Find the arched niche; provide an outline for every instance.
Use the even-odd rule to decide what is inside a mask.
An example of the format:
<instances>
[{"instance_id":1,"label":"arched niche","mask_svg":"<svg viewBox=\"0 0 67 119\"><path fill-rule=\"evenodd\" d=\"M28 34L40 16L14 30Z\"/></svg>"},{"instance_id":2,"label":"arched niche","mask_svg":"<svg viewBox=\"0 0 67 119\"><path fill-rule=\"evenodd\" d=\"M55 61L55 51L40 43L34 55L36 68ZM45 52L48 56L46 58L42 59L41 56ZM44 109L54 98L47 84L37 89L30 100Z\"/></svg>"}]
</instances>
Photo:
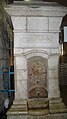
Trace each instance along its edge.
<instances>
[{"instance_id":1,"label":"arched niche","mask_svg":"<svg viewBox=\"0 0 67 119\"><path fill-rule=\"evenodd\" d=\"M28 96L29 100L31 98L47 98L48 96L47 82L48 78L47 79L48 76L47 71L48 67L48 63L46 58L39 56L34 56L30 58L27 60L28 75L28 83L27 81L28 85Z\"/></svg>"}]
</instances>

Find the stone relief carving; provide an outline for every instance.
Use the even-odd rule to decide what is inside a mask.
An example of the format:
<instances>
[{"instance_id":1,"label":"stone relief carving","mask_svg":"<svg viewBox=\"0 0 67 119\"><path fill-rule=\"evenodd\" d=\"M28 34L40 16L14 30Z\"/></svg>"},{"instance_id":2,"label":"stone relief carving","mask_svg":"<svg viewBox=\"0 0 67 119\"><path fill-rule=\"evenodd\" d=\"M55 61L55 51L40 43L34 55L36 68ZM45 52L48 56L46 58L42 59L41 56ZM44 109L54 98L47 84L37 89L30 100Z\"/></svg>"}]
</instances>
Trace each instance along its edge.
<instances>
[{"instance_id":1,"label":"stone relief carving","mask_svg":"<svg viewBox=\"0 0 67 119\"><path fill-rule=\"evenodd\" d=\"M37 57L33 57L29 59L28 60L28 97L31 98L43 98L47 97L47 60L39 56L35 56Z\"/></svg>"},{"instance_id":2,"label":"stone relief carving","mask_svg":"<svg viewBox=\"0 0 67 119\"><path fill-rule=\"evenodd\" d=\"M58 37L59 37L58 33L53 34L55 33L48 34L50 33L30 33L32 34L28 33L19 33L17 34L16 32L15 37L14 43L15 41L15 47L21 47L25 48L30 47L30 48L33 47L31 48L39 47L43 47L43 48L47 47L47 48L51 47L52 48L53 47L54 48L59 46Z\"/></svg>"}]
</instances>

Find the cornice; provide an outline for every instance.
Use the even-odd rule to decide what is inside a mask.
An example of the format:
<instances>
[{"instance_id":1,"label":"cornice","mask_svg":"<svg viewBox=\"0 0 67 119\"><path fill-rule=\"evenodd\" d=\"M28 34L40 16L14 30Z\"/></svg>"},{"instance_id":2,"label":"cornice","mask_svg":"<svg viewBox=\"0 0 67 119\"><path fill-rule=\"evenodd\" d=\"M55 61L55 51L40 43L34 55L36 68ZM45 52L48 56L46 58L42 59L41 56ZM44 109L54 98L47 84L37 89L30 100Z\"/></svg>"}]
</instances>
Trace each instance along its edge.
<instances>
[{"instance_id":1,"label":"cornice","mask_svg":"<svg viewBox=\"0 0 67 119\"><path fill-rule=\"evenodd\" d=\"M30 4L29 3L27 4L28 3L24 4L26 3L20 4L16 3L16 4L7 5L4 9L5 9L7 13L11 16L64 16L67 12L67 7L62 6L56 3L52 3L51 1L51 3L47 2L48 3L40 4L41 3L37 4L32 4L34 3Z\"/></svg>"}]
</instances>

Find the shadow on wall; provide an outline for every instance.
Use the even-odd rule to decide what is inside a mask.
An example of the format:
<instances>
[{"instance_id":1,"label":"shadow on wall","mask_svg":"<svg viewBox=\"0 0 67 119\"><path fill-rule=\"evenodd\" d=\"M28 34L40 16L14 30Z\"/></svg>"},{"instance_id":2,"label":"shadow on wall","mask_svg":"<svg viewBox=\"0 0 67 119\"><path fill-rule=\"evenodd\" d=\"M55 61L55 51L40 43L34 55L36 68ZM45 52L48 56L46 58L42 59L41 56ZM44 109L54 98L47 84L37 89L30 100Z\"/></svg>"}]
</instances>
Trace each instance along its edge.
<instances>
[{"instance_id":1,"label":"shadow on wall","mask_svg":"<svg viewBox=\"0 0 67 119\"><path fill-rule=\"evenodd\" d=\"M59 82L60 86L60 93L62 100L66 106L67 104L67 56L60 56L59 69L59 78L60 84Z\"/></svg>"},{"instance_id":2,"label":"shadow on wall","mask_svg":"<svg viewBox=\"0 0 67 119\"><path fill-rule=\"evenodd\" d=\"M60 29L61 29L60 45L63 45L63 49L61 48L61 56L60 56L60 61L59 61L59 80L60 80L60 93L63 101L65 103L65 105L67 105L67 42L64 39L66 38L64 37L64 27L67 27L67 14L63 18ZM62 51L63 50L63 51Z\"/></svg>"}]
</instances>

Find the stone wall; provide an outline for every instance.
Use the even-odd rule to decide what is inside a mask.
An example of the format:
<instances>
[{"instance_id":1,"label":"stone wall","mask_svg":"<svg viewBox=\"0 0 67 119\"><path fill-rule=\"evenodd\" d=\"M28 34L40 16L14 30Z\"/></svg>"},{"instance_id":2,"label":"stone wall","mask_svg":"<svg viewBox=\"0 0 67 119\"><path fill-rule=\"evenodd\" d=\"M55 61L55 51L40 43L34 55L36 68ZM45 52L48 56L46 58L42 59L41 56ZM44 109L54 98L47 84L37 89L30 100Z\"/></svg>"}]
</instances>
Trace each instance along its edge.
<instances>
[{"instance_id":1,"label":"stone wall","mask_svg":"<svg viewBox=\"0 0 67 119\"><path fill-rule=\"evenodd\" d=\"M7 31L7 24L8 26L7 22L8 24L5 12L3 6L4 8L5 3L4 0L0 0L0 90L7 90L8 88L8 75L6 74L7 70L7 68L9 68L10 61L8 60L10 60L9 49L9 39ZM5 98L9 97L8 96L8 93L6 92L0 92L0 112L4 111L4 102ZM6 73L2 74L1 73L2 71Z\"/></svg>"}]
</instances>

